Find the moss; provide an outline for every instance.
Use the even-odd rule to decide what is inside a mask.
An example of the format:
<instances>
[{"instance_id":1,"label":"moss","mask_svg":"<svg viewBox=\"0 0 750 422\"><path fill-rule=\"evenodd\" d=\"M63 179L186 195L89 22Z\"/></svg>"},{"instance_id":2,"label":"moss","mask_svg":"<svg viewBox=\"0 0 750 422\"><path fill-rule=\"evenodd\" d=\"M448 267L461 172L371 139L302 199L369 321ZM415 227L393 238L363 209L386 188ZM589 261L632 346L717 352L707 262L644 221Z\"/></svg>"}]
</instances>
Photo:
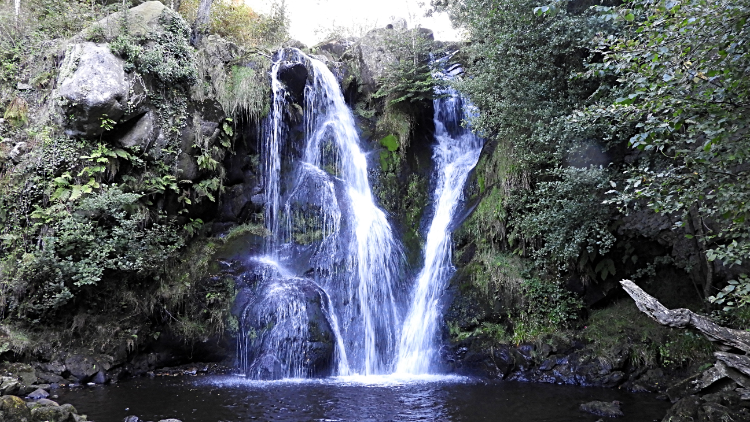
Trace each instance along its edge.
<instances>
[{"instance_id":1,"label":"moss","mask_svg":"<svg viewBox=\"0 0 750 422\"><path fill-rule=\"evenodd\" d=\"M663 365L669 367L682 367L711 361L713 348L710 342L702 336L685 330L673 329L659 325L640 311L630 299L618 302L607 308L592 312L582 333L585 339L591 342L597 355L613 360L623 347L628 349L632 363L637 366L650 366Z\"/></svg>"},{"instance_id":2,"label":"moss","mask_svg":"<svg viewBox=\"0 0 750 422\"><path fill-rule=\"evenodd\" d=\"M28 122L28 105L25 99L21 97L16 97L9 105L6 109L4 114L4 118L9 121L15 126L18 127L23 125Z\"/></svg>"}]
</instances>

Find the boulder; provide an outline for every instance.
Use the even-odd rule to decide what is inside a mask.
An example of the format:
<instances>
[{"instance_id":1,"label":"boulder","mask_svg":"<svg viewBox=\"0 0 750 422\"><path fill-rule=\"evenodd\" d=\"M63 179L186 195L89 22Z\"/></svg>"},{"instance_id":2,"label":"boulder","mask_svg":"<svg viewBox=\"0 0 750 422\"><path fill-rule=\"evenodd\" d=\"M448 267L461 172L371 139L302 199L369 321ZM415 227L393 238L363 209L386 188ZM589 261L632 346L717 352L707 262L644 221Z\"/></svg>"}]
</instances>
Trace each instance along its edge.
<instances>
[{"instance_id":1,"label":"boulder","mask_svg":"<svg viewBox=\"0 0 750 422\"><path fill-rule=\"evenodd\" d=\"M121 146L130 148L134 147L138 147L143 151L147 151L149 147L157 138L159 134L159 123L156 118L154 110L150 110L132 119L118 132L122 132L122 135L116 136L117 141Z\"/></svg>"},{"instance_id":2,"label":"boulder","mask_svg":"<svg viewBox=\"0 0 750 422\"><path fill-rule=\"evenodd\" d=\"M599 416L610 417L620 417L625 416L621 409L619 401L606 402L602 401L591 401L593 402L584 403L580 405L580 410L589 413Z\"/></svg>"},{"instance_id":3,"label":"boulder","mask_svg":"<svg viewBox=\"0 0 750 422\"><path fill-rule=\"evenodd\" d=\"M34 422L74 422L78 420L75 416L77 416L77 411L71 404L65 404L61 406L41 406L31 409L31 417Z\"/></svg>"},{"instance_id":4,"label":"boulder","mask_svg":"<svg viewBox=\"0 0 750 422\"><path fill-rule=\"evenodd\" d=\"M128 104L129 84L126 79L123 60L115 56L107 45L100 45L90 42L71 45L65 55L65 59L59 73L57 94L61 99L60 103L67 135L78 135L90 138L95 138L104 132L107 121L118 121L125 113Z\"/></svg>"},{"instance_id":5,"label":"boulder","mask_svg":"<svg viewBox=\"0 0 750 422\"><path fill-rule=\"evenodd\" d=\"M27 404L32 410L34 407L45 406L53 406L55 407L60 406L58 403L52 400L44 398L43 398Z\"/></svg>"},{"instance_id":6,"label":"boulder","mask_svg":"<svg viewBox=\"0 0 750 422\"><path fill-rule=\"evenodd\" d=\"M4 422L31 422L32 420L31 412L26 405L25 401L19 397L8 395L0 397L0 420Z\"/></svg>"},{"instance_id":7,"label":"boulder","mask_svg":"<svg viewBox=\"0 0 750 422\"><path fill-rule=\"evenodd\" d=\"M105 372L112 367L113 360L112 356L92 354L83 352L69 354L65 360L65 365L68 372L79 382L87 382L97 375L100 371Z\"/></svg>"},{"instance_id":8,"label":"boulder","mask_svg":"<svg viewBox=\"0 0 750 422\"><path fill-rule=\"evenodd\" d=\"M43 389L39 388L38 388L27 396L29 398L34 400L43 399L49 397L49 393Z\"/></svg>"},{"instance_id":9,"label":"boulder","mask_svg":"<svg viewBox=\"0 0 750 422\"><path fill-rule=\"evenodd\" d=\"M95 23L81 32L73 38L73 41L78 42L86 41L90 39L98 39L96 41L111 42L124 33L133 37L141 37L145 36L151 32L160 31L163 25L160 21L161 13L176 14L159 1L148 1L126 11L125 13L121 12L114 13Z\"/></svg>"},{"instance_id":10,"label":"boulder","mask_svg":"<svg viewBox=\"0 0 750 422\"><path fill-rule=\"evenodd\" d=\"M357 52L359 57L362 85L370 92L375 92L377 81L383 77L391 64L397 61L397 57L393 52L389 45L392 39L398 35L397 30L381 28L383 29L374 29L369 32L359 40Z\"/></svg>"},{"instance_id":11,"label":"boulder","mask_svg":"<svg viewBox=\"0 0 750 422\"><path fill-rule=\"evenodd\" d=\"M0 377L0 394L15 394L19 391L21 384L16 378L12 377L7 377L3 376L5 377Z\"/></svg>"}]
</instances>

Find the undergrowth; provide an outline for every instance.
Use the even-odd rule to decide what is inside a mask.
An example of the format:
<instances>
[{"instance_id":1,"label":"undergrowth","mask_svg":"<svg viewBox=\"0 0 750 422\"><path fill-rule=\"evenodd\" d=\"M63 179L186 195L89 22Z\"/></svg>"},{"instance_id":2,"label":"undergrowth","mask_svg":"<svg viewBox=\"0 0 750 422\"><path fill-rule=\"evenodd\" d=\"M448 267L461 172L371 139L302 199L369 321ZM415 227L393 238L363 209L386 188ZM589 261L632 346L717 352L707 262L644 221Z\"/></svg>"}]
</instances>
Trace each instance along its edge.
<instances>
[{"instance_id":1,"label":"undergrowth","mask_svg":"<svg viewBox=\"0 0 750 422\"><path fill-rule=\"evenodd\" d=\"M660 365L673 368L683 367L710 361L712 357L713 346L703 335L686 330L674 329L660 325L641 312L631 300L622 300L604 309L592 311L587 323L582 332L583 337L590 342L597 355L609 359L614 359L614 355L620 353L623 348L627 350L632 364L639 367Z\"/></svg>"}]
</instances>

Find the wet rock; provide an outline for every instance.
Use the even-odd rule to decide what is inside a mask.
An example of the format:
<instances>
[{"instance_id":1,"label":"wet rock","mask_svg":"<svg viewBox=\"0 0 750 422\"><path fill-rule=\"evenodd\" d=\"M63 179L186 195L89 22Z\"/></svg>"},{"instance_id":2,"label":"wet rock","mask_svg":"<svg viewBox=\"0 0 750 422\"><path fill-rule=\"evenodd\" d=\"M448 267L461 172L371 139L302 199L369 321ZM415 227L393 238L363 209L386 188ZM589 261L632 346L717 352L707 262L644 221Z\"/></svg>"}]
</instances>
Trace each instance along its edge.
<instances>
[{"instance_id":1,"label":"wet rock","mask_svg":"<svg viewBox=\"0 0 750 422\"><path fill-rule=\"evenodd\" d=\"M271 273L266 273L269 277L257 287L243 287L238 295L237 304L241 310L242 319L241 324L245 329L244 337L241 341L246 351L247 363L243 369L251 377L261 379L272 379L297 376L329 376L332 371L334 347L334 335L329 321L326 316L323 301L326 293L311 280L302 278L286 278L279 273L275 276ZM256 267L246 274L248 280L267 271L279 271L274 266L258 262Z\"/></svg>"},{"instance_id":2,"label":"wet rock","mask_svg":"<svg viewBox=\"0 0 750 422\"><path fill-rule=\"evenodd\" d=\"M742 401L738 393L734 391L723 391L718 393L708 394L701 396L693 395L685 397L677 401L667 413L663 421L668 422L709 422L742 421L750 420L750 403Z\"/></svg>"},{"instance_id":3,"label":"wet rock","mask_svg":"<svg viewBox=\"0 0 750 422\"><path fill-rule=\"evenodd\" d=\"M123 419L123 422L141 422L141 419L136 416L132 415L130 416L128 416Z\"/></svg>"},{"instance_id":4,"label":"wet rock","mask_svg":"<svg viewBox=\"0 0 750 422\"><path fill-rule=\"evenodd\" d=\"M64 378L60 375L49 372L42 371L37 369L36 373L38 380L48 383L52 384L53 383L59 383L64 382Z\"/></svg>"},{"instance_id":5,"label":"wet rock","mask_svg":"<svg viewBox=\"0 0 750 422\"><path fill-rule=\"evenodd\" d=\"M61 406L42 406L31 409L31 417L34 422L75 422L82 419L78 415L76 410L71 404L65 404Z\"/></svg>"},{"instance_id":6,"label":"wet rock","mask_svg":"<svg viewBox=\"0 0 750 422\"><path fill-rule=\"evenodd\" d=\"M55 407L60 406L58 403L52 400L44 398L28 403L29 407L31 408L41 406L53 406Z\"/></svg>"},{"instance_id":7,"label":"wet rock","mask_svg":"<svg viewBox=\"0 0 750 422\"><path fill-rule=\"evenodd\" d=\"M666 394L673 403L684 397L695 394L718 383L722 380L729 378L726 366L720 363L700 373L694 375L674 385L666 390Z\"/></svg>"},{"instance_id":8,"label":"wet rock","mask_svg":"<svg viewBox=\"0 0 750 422\"><path fill-rule=\"evenodd\" d=\"M8 154L8 157L13 163L18 164L23 156L30 150L26 142L18 142L11 150Z\"/></svg>"},{"instance_id":9,"label":"wet rock","mask_svg":"<svg viewBox=\"0 0 750 422\"><path fill-rule=\"evenodd\" d=\"M170 419L163 419L158 422L182 422L181 420L173 418L168 418Z\"/></svg>"},{"instance_id":10,"label":"wet rock","mask_svg":"<svg viewBox=\"0 0 750 422\"><path fill-rule=\"evenodd\" d=\"M90 42L71 45L66 53L64 62L60 70L57 93L62 100L60 104L67 134L93 138L100 136L105 131L102 122L106 119L117 121L123 116L127 107L129 88L123 67L124 61L113 54L108 45L98 45Z\"/></svg>"},{"instance_id":11,"label":"wet rock","mask_svg":"<svg viewBox=\"0 0 750 422\"><path fill-rule=\"evenodd\" d=\"M0 420L4 422L31 422L31 412L26 405L25 401L19 397L10 395L7 395L0 397Z\"/></svg>"},{"instance_id":12,"label":"wet rock","mask_svg":"<svg viewBox=\"0 0 750 422\"><path fill-rule=\"evenodd\" d=\"M28 395L27 397L31 399L36 400L43 399L49 397L49 393L43 389L39 388Z\"/></svg>"},{"instance_id":13,"label":"wet rock","mask_svg":"<svg viewBox=\"0 0 750 422\"><path fill-rule=\"evenodd\" d=\"M31 366L26 364L20 363L12 363L3 366L3 372L5 376L9 376L14 377L20 381L24 385L32 385L37 383L36 370Z\"/></svg>"},{"instance_id":14,"label":"wet rock","mask_svg":"<svg viewBox=\"0 0 750 422\"><path fill-rule=\"evenodd\" d=\"M616 401L609 402L599 401L593 401L586 403L580 405L580 410L589 413L599 416L610 417L620 417L625 416L620 407L620 402Z\"/></svg>"},{"instance_id":15,"label":"wet rock","mask_svg":"<svg viewBox=\"0 0 750 422\"><path fill-rule=\"evenodd\" d=\"M21 386L20 382L16 378L12 377L0 377L0 394L5 394L10 395L18 393Z\"/></svg>"},{"instance_id":16,"label":"wet rock","mask_svg":"<svg viewBox=\"0 0 750 422\"><path fill-rule=\"evenodd\" d=\"M93 378L89 381L94 383L95 384L104 384L108 381L108 377L104 371L98 371L93 377Z\"/></svg>"},{"instance_id":17,"label":"wet rock","mask_svg":"<svg viewBox=\"0 0 750 422\"><path fill-rule=\"evenodd\" d=\"M554 354L548 358L539 366L539 370L544 371L548 371L555 367L557 364L557 358Z\"/></svg>"},{"instance_id":18,"label":"wet rock","mask_svg":"<svg viewBox=\"0 0 750 422\"><path fill-rule=\"evenodd\" d=\"M493 360L497 369L498 377L502 378L506 378L511 371L515 366L516 358L511 351L509 346L505 347L501 347L497 348L493 351Z\"/></svg>"},{"instance_id":19,"label":"wet rock","mask_svg":"<svg viewBox=\"0 0 750 422\"><path fill-rule=\"evenodd\" d=\"M74 354L67 357L65 361L65 365L70 374L80 382L84 382L94 376L98 371L96 360L90 356L79 354Z\"/></svg>"},{"instance_id":20,"label":"wet rock","mask_svg":"<svg viewBox=\"0 0 750 422\"><path fill-rule=\"evenodd\" d=\"M309 73L305 65L298 63L280 65L278 76L279 80L286 85L287 91L291 96L294 103L302 105L304 101L304 90Z\"/></svg>"}]
</instances>

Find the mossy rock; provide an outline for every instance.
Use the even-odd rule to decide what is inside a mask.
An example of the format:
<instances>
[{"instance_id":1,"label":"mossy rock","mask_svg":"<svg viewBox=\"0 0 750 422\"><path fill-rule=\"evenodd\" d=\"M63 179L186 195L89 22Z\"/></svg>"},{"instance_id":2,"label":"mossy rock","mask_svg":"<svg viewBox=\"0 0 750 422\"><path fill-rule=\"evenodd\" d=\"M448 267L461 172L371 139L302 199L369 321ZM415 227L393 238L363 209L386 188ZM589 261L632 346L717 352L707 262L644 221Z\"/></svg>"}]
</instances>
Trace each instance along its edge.
<instances>
[{"instance_id":1,"label":"mossy rock","mask_svg":"<svg viewBox=\"0 0 750 422\"><path fill-rule=\"evenodd\" d=\"M73 415L77 414L76 410L71 404L67 404L60 406L51 406L37 407L30 411L33 422L73 422L77 419Z\"/></svg>"},{"instance_id":2,"label":"mossy rock","mask_svg":"<svg viewBox=\"0 0 750 422\"><path fill-rule=\"evenodd\" d=\"M115 39L120 35L126 34L132 36L145 36L151 32L163 31L163 26L159 19L164 11L178 17L179 15L158 1L149 1L143 3L124 12L118 12L110 15L87 28L72 39L77 42L91 40L97 42L110 42Z\"/></svg>"},{"instance_id":3,"label":"mossy rock","mask_svg":"<svg viewBox=\"0 0 750 422\"><path fill-rule=\"evenodd\" d=\"M0 397L0 420L7 422L32 422L32 417L31 412L28 408L25 401L19 397L7 395Z\"/></svg>"}]
</instances>

